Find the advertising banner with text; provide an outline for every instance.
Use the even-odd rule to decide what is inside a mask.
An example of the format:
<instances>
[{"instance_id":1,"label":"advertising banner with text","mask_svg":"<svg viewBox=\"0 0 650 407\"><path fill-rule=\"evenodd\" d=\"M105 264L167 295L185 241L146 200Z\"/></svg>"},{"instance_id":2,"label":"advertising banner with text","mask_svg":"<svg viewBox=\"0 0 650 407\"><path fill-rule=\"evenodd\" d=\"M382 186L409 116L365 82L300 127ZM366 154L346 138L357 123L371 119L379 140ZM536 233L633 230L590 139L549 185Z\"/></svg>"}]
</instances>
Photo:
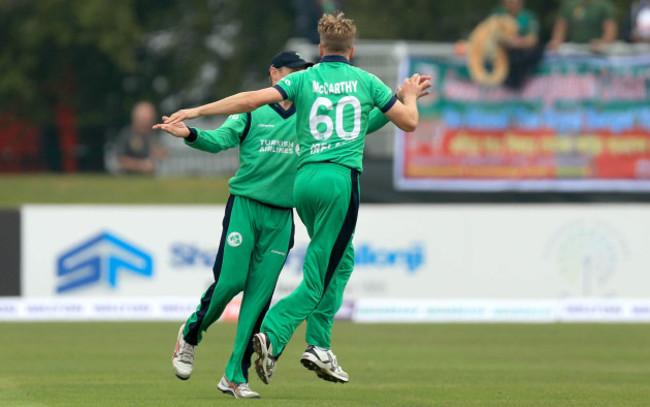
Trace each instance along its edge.
<instances>
[{"instance_id":1,"label":"advertising banner with text","mask_svg":"<svg viewBox=\"0 0 650 407\"><path fill-rule=\"evenodd\" d=\"M52 297L185 297L196 298L197 304L201 294L214 280L212 269L218 249L222 230L223 206L35 206L23 207L22 237L21 296L33 298ZM381 233L374 232L375 210L369 207L367 215L361 214L356 241L356 271L346 291L346 299L352 300L363 297L390 296L402 296L412 292L411 288L415 281L427 282L428 277L424 270L429 269L426 240L429 233L425 230L398 240L394 238L402 228L398 218L386 223ZM296 232L294 248L290 252L276 289L275 299L288 294L302 281L302 265L309 240L305 229L296 215ZM389 218L380 210L380 218ZM428 295L425 289L417 295Z\"/></svg>"},{"instance_id":2,"label":"advertising banner with text","mask_svg":"<svg viewBox=\"0 0 650 407\"><path fill-rule=\"evenodd\" d=\"M650 321L650 274L646 273L650 260L647 237L650 226L650 205L611 205L361 205L355 237L355 268L346 290L339 318L367 321L443 321ZM8 297L0 301L0 320L99 319L128 319L179 320L193 312L203 292L214 280L212 268L220 240L224 206L52 206L24 206L22 215L21 297ZM296 216L296 241L278 282L274 296L276 300L292 292L302 279L302 266L308 243L306 231ZM235 297L224 318L237 319L239 299Z\"/></svg>"},{"instance_id":3,"label":"advertising banner with text","mask_svg":"<svg viewBox=\"0 0 650 407\"><path fill-rule=\"evenodd\" d=\"M355 269L345 293L346 300L374 298L497 299L551 299L581 297L612 298L650 298L650 275L645 271L650 263L647 236L650 226L650 205L485 205L477 206L427 205L361 205L355 237ZM23 209L21 292L23 297L199 297L214 280L212 269L221 234L222 206L171 207L159 206L29 206ZM302 263L308 243L306 231L296 215L296 239L277 286L276 297L290 293L302 279Z\"/></svg>"},{"instance_id":4,"label":"advertising banner with text","mask_svg":"<svg viewBox=\"0 0 650 407\"><path fill-rule=\"evenodd\" d=\"M413 57L406 58L403 73L409 75L416 72L433 76L431 94L420 101L420 124L414 133L398 133L394 172L396 188L406 190L509 191L555 191L568 190L591 191L650 191L650 55L630 57L572 56L546 58L521 89L481 87L471 81L464 59L452 57Z\"/></svg>"}]
</instances>

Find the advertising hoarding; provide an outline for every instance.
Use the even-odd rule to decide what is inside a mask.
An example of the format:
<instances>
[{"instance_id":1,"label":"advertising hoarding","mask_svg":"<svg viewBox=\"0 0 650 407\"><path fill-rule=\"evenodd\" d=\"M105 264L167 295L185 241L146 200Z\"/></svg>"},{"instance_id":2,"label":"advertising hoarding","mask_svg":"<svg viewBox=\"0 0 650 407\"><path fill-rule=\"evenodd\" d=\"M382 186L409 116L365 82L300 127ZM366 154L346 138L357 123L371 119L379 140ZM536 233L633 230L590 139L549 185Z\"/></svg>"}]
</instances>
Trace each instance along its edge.
<instances>
[{"instance_id":1,"label":"advertising hoarding","mask_svg":"<svg viewBox=\"0 0 650 407\"><path fill-rule=\"evenodd\" d=\"M420 101L420 123L414 133L398 133L395 157L395 184L399 190L487 191L650 191L650 55L610 57L582 55L545 58L538 69L520 89L483 87L471 82L464 58L409 56L404 63L404 76L416 72L432 75L431 95Z\"/></svg>"},{"instance_id":2,"label":"advertising hoarding","mask_svg":"<svg viewBox=\"0 0 650 407\"><path fill-rule=\"evenodd\" d=\"M362 321L388 320L463 321L645 320L650 313L650 276L646 271L650 261L646 235L650 227L650 206L639 205L362 205L355 235L355 268L345 293L344 315ZM4 320L30 315L35 319L46 319L48 315L74 315L79 318L113 319L123 315L125 319L173 319L192 312L204 290L213 282L212 267L220 239L224 206L28 206L23 209L22 230L21 298L7 298L0 306ZM273 295L276 300L290 293L302 280L302 262L309 239L297 216L296 241Z\"/></svg>"}]
</instances>

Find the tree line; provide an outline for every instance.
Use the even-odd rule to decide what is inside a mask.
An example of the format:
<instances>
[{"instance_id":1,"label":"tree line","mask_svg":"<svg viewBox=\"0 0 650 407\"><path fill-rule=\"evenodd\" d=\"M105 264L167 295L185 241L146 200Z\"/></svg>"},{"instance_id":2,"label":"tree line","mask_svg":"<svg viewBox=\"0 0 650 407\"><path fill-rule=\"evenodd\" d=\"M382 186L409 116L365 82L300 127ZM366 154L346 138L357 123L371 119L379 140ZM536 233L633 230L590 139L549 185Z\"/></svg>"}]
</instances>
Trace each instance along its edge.
<instances>
[{"instance_id":1,"label":"tree line","mask_svg":"<svg viewBox=\"0 0 650 407\"><path fill-rule=\"evenodd\" d=\"M55 121L55 110L62 105L76 111L78 126L107 126L128 121L130 108L137 100L153 100L162 112L213 100L259 83L264 80L269 59L283 47L287 40L295 35L296 2L274 0L1 0L0 8L0 113L17 117L39 126L52 125ZM472 28L498 4L498 0L407 0L391 2L380 0L348 0L344 5L345 12L357 22L360 38L452 42L467 37ZM548 38L560 0L527 0L526 6L539 14L542 24L542 39ZM631 0L616 0L621 20Z\"/></svg>"}]
</instances>

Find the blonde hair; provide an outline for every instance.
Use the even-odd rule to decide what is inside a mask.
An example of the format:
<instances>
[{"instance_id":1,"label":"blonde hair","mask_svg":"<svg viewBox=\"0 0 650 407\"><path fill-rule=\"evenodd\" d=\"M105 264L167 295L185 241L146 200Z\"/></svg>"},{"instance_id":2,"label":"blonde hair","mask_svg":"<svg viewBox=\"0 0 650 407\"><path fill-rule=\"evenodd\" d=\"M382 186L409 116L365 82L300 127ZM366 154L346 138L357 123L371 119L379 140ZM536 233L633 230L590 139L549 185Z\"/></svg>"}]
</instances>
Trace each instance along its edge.
<instances>
[{"instance_id":1,"label":"blonde hair","mask_svg":"<svg viewBox=\"0 0 650 407\"><path fill-rule=\"evenodd\" d=\"M347 52L352 48L357 29L354 24L353 20L345 18L343 13L339 13L335 16L330 14L324 14L318 23L318 31L320 35L320 43L325 50L332 52Z\"/></svg>"}]
</instances>

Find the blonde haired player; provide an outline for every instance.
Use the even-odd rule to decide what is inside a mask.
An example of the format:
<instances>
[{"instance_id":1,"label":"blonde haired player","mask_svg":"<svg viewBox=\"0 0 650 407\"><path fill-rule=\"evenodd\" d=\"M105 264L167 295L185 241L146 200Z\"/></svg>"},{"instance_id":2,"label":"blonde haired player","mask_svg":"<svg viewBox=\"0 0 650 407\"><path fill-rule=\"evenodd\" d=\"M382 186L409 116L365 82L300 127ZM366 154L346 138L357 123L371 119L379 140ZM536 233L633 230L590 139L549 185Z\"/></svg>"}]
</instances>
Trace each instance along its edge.
<instances>
[{"instance_id":1,"label":"blonde haired player","mask_svg":"<svg viewBox=\"0 0 650 407\"><path fill-rule=\"evenodd\" d=\"M176 112L165 121L172 123L202 115L227 114L250 111L262 105L287 100L292 100L297 109L296 128L301 152L294 189L294 197L298 214L305 225L311 240L307 250L303 267L304 279L293 293L282 299L270 309L262 323L261 332L252 338L257 355L256 370L264 384L270 382L277 359L300 323L307 319L307 347L300 362L326 380L346 383L350 378L338 364L330 345L333 316L341 305L344 289L354 266L354 252L351 240L355 229L359 204L359 176L362 170L362 160L369 113L376 106L395 124L404 131L414 131L418 123L417 99L430 84L428 78L417 74L405 79L400 91L403 103L393 96L390 89L372 74L350 65L349 60L354 54L355 24L342 14L322 16L318 25L321 41L319 48L322 59L313 67L287 76L276 85L259 91L245 92L196 108Z\"/></svg>"}]
</instances>

